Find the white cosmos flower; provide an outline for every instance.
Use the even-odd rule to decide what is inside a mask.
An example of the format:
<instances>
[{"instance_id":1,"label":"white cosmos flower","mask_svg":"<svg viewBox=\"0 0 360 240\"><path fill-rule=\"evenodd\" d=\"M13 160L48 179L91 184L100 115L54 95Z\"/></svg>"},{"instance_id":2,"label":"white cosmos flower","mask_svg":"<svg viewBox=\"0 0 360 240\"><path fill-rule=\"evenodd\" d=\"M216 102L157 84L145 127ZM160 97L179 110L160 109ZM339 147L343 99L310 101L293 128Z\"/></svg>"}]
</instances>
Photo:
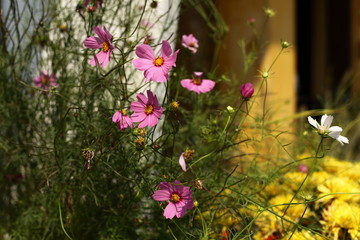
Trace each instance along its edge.
<instances>
[{"instance_id":1,"label":"white cosmos flower","mask_svg":"<svg viewBox=\"0 0 360 240\"><path fill-rule=\"evenodd\" d=\"M308 121L312 126L316 128L319 135L326 136L324 137L329 136L334 139L340 142L341 145L344 145L344 143L348 144L349 142L348 138L345 137L340 135L342 131L342 128L338 126L331 126L331 124L333 120L333 116L325 114L321 118L321 124L319 124L316 120L309 116L308 117Z\"/></svg>"}]
</instances>

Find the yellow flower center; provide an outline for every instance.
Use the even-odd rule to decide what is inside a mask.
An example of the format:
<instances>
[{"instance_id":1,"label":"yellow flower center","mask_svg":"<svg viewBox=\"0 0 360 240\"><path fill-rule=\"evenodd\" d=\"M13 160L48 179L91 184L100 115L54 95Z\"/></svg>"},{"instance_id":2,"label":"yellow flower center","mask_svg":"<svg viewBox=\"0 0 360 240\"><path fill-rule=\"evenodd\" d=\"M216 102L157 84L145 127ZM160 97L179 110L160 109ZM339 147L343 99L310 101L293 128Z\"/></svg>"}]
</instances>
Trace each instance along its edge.
<instances>
[{"instance_id":1,"label":"yellow flower center","mask_svg":"<svg viewBox=\"0 0 360 240\"><path fill-rule=\"evenodd\" d=\"M322 135L326 134L327 132L327 131L326 127L322 126L319 126L318 131L319 134Z\"/></svg>"},{"instance_id":2,"label":"yellow flower center","mask_svg":"<svg viewBox=\"0 0 360 240\"><path fill-rule=\"evenodd\" d=\"M121 109L120 111L123 116L126 116L127 114L127 113L126 109Z\"/></svg>"},{"instance_id":3,"label":"yellow flower center","mask_svg":"<svg viewBox=\"0 0 360 240\"><path fill-rule=\"evenodd\" d=\"M173 110L177 110L179 107L179 103L177 101L173 101L170 105Z\"/></svg>"},{"instance_id":4,"label":"yellow flower center","mask_svg":"<svg viewBox=\"0 0 360 240\"><path fill-rule=\"evenodd\" d=\"M164 61L165 60L161 57L157 57L154 61L154 65L158 67L163 65Z\"/></svg>"},{"instance_id":5,"label":"yellow flower center","mask_svg":"<svg viewBox=\"0 0 360 240\"><path fill-rule=\"evenodd\" d=\"M145 113L148 115L152 113L154 109L155 108L151 105L147 105L145 108Z\"/></svg>"},{"instance_id":6,"label":"yellow flower center","mask_svg":"<svg viewBox=\"0 0 360 240\"><path fill-rule=\"evenodd\" d=\"M197 85L201 85L202 80L200 78L196 78L194 79L193 80L193 84Z\"/></svg>"},{"instance_id":7,"label":"yellow flower center","mask_svg":"<svg viewBox=\"0 0 360 240\"><path fill-rule=\"evenodd\" d=\"M175 202L175 203L180 201L180 196L177 194L175 193L171 195L170 201Z\"/></svg>"},{"instance_id":8,"label":"yellow flower center","mask_svg":"<svg viewBox=\"0 0 360 240\"><path fill-rule=\"evenodd\" d=\"M109 44L107 42L103 42L102 44L102 48L104 52L108 52L110 47L109 48Z\"/></svg>"}]
</instances>

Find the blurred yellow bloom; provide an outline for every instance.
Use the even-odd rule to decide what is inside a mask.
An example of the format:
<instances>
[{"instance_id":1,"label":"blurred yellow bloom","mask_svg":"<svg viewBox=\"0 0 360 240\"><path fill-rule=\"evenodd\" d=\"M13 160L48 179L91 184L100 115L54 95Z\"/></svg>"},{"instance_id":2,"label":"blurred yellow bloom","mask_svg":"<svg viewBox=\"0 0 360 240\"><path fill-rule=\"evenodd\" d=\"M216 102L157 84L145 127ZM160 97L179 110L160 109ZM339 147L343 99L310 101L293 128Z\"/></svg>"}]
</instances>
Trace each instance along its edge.
<instances>
[{"instance_id":1,"label":"blurred yellow bloom","mask_svg":"<svg viewBox=\"0 0 360 240\"><path fill-rule=\"evenodd\" d=\"M344 239L349 239L356 240L360 239L360 207L356 204L345 202L339 200L335 200L330 204L328 208L325 209L322 215L324 220L319 222L324 226L325 233L330 233L334 237L333 240Z\"/></svg>"},{"instance_id":2,"label":"blurred yellow bloom","mask_svg":"<svg viewBox=\"0 0 360 240\"><path fill-rule=\"evenodd\" d=\"M327 180L322 184L318 185L317 190L320 192L319 197L326 196L317 201L320 201L318 202L326 203L333 199L338 199L344 201L355 202L359 202L360 198L360 186L355 182L345 177L334 177ZM331 194L333 193L343 193L341 194Z\"/></svg>"}]
</instances>

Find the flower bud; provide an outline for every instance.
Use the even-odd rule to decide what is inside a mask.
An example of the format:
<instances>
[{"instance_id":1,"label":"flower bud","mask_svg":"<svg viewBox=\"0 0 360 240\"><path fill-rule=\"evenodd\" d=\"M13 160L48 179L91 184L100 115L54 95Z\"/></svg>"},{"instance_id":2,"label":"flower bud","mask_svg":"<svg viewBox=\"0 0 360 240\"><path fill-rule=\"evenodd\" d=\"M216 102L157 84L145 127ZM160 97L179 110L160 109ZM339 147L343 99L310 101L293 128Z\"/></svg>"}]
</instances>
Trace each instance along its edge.
<instances>
[{"instance_id":1,"label":"flower bud","mask_svg":"<svg viewBox=\"0 0 360 240\"><path fill-rule=\"evenodd\" d=\"M242 85L241 85L240 89L242 97L245 99L250 99L252 96L254 92L254 88L252 83L246 83Z\"/></svg>"},{"instance_id":2,"label":"flower bud","mask_svg":"<svg viewBox=\"0 0 360 240\"><path fill-rule=\"evenodd\" d=\"M283 48L287 48L291 45L286 41L282 41L281 45L282 47Z\"/></svg>"},{"instance_id":3,"label":"flower bud","mask_svg":"<svg viewBox=\"0 0 360 240\"><path fill-rule=\"evenodd\" d=\"M264 10L266 16L270 17L268 18L274 17L276 13L275 12L275 11L269 8L268 8Z\"/></svg>"},{"instance_id":4,"label":"flower bud","mask_svg":"<svg viewBox=\"0 0 360 240\"><path fill-rule=\"evenodd\" d=\"M234 108L230 106L227 106L227 110L229 114L231 114L235 112Z\"/></svg>"}]
</instances>

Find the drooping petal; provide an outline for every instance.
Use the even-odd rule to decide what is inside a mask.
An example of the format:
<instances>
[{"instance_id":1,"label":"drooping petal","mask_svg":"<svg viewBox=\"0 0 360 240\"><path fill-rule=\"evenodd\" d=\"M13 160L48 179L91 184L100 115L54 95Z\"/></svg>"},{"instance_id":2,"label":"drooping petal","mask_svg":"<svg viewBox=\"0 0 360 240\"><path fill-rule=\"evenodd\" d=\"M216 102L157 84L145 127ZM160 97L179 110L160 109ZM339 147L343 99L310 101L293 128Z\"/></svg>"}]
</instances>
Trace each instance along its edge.
<instances>
[{"instance_id":1,"label":"drooping petal","mask_svg":"<svg viewBox=\"0 0 360 240\"><path fill-rule=\"evenodd\" d=\"M103 42L105 42L109 40L106 38L106 34L105 33L101 28L100 26L95 26L93 29L93 30L99 37L102 41Z\"/></svg>"},{"instance_id":2,"label":"drooping petal","mask_svg":"<svg viewBox=\"0 0 360 240\"><path fill-rule=\"evenodd\" d=\"M309 125L310 123L313 127L318 128L319 128L319 126L318 122L314 119L312 117L308 116L308 119Z\"/></svg>"},{"instance_id":3,"label":"drooping petal","mask_svg":"<svg viewBox=\"0 0 360 240\"><path fill-rule=\"evenodd\" d=\"M166 182L162 182L159 184L159 188L162 189L172 189L172 187L171 183Z\"/></svg>"},{"instance_id":4,"label":"drooping petal","mask_svg":"<svg viewBox=\"0 0 360 240\"><path fill-rule=\"evenodd\" d=\"M325 114L321 117L321 126L324 126L327 130L330 127L333 120L333 116Z\"/></svg>"},{"instance_id":5,"label":"drooping petal","mask_svg":"<svg viewBox=\"0 0 360 240\"><path fill-rule=\"evenodd\" d=\"M349 144L349 142L348 138L340 135L340 136L337 137L336 140L339 141L342 146L345 144L343 143Z\"/></svg>"},{"instance_id":6,"label":"drooping petal","mask_svg":"<svg viewBox=\"0 0 360 240\"><path fill-rule=\"evenodd\" d=\"M84 46L87 48L97 49L102 48L102 42L103 44L102 40L97 37L91 36L93 37L90 37L86 38L84 42Z\"/></svg>"},{"instance_id":7,"label":"drooping petal","mask_svg":"<svg viewBox=\"0 0 360 240\"><path fill-rule=\"evenodd\" d=\"M106 40L110 42L113 36L112 36L106 28L104 25L104 35L106 39Z\"/></svg>"},{"instance_id":8,"label":"drooping petal","mask_svg":"<svg viewBox=\"0 0 360 240\"><path fill-rule=\"evenodd\" d=\"M165 216L165 218L170 219L171 219L175 216L176 212L176 208L174 203L170 202L169 203L166 207L164 211L163 216Z\"/></svg>"},{"instance_id":9,"label":"drooping petal","mask_svg":"<svg viewBox=\"0 0 360 240\"><path fill-rule=\"evenodd\" d=\"M95 57L93 57L90 61L89 63L93 66L97 66L97 63L99 63L102 68L104 63L108 57L108 54L106 52L102 51L101 51L95 55L97 56ZM108 59L107 63L109 61ZM96 60L97 58L97 62Z\"/></svg>"},{"instance_id":10,"label":"drooping petal","mask_svg":"<svg viewBox=\"0 0 360 240\"><path fill-rule=\"evenodd\" d=\"M158 190L154 192L153 196L152 196L154 200L159 201L165 201L170 200L171 196L171 194L168 189L164 189L162 190Z\"/></svg>"},{"instance_id":11,"label":"drooping petal","mask_svg":"<svg viewBox=\"0 0 360 240\"><path fill-rule=\"evenodd\" d=\"M183 171L186 172L186 164L183 154L184 154L183 152L180 156L179 161L179 163Z\"/></svg>"},{"instance_id":12,"label":"drooping petal","mask_svg":"<svg viewBox=\"0 0 360 240\"><path fill-rule=\"evenodd\" d=\"M136 54L139 58L143 58L148 59L154 61L155 59L156 58L153 50L149 45L145 44L142 44L137 47L135 52Z\"/></svg>"}]
</instances>

